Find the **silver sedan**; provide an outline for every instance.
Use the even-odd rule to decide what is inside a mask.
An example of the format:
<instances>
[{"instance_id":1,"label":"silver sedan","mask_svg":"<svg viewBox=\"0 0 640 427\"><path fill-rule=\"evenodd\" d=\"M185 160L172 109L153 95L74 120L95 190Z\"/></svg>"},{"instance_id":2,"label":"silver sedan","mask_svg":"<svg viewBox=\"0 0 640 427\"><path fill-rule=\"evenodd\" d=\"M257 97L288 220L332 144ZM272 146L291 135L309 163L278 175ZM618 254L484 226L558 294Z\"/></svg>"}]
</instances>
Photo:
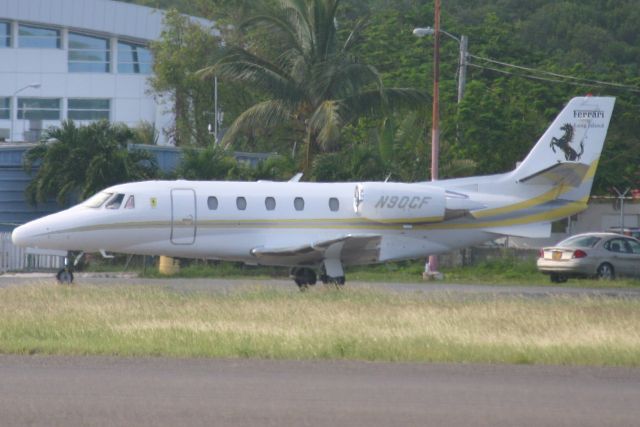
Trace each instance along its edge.
<instances>
[{"instance_id":1,"label":"silver sedan","mask_svg":"<svg viewBox=\"0 0 640 427\"><path fill-rule=\"evenodd\" d=\"M597 277L603 279L612 279L618 276L640 277L640 240L614 233L595 232L575 235L564 240L552 247L545 247L540 250L537 264L538 270L550 276L551 281L557 283L564 282L570 277Z\"/></svg>"}]
</instances>

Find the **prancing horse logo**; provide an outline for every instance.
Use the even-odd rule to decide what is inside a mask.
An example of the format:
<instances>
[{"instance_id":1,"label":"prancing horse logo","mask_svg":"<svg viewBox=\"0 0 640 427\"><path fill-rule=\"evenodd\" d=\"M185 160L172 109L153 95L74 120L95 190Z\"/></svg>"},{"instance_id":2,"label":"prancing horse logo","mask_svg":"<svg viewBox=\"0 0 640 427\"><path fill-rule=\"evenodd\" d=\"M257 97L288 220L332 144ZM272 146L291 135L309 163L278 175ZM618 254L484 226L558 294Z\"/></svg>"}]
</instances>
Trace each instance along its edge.
<instances>
[{"instance_id":1,"label":"prancing horse logo","mask_svg":"<svg viewBox=\"0 0 640 427\"><path fill-rule=\"evenodd\" d=\"M565 160L570 161L579 161L581 157L584 152L584 143L582 140L580 143L580 151L579 153L571 147L571 143L573 139L574 135L574 129L572 125L566 122L560 129L564 131L564 135L560 138L552 137L550 145L555 154L556 151L554 147L558 147L563 152L565 156Z\"/></svg>"}]
</instances>

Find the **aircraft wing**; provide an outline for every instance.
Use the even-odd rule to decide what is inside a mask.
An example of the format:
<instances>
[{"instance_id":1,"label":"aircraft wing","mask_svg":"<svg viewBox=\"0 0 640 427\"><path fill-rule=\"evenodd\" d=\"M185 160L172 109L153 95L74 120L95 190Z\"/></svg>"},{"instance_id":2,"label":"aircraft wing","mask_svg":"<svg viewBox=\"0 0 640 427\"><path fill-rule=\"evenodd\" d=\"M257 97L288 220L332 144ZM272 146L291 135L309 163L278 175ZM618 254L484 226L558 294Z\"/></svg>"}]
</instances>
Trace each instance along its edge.
<instances>
[{"instance_id":1,"label":"aircraft wing","mask_svg":"<svg viewBox=\"0 0 640 427\"><path fill-rule=\"evenodd\" d=\"M258 247L251 250L252 255L265 264L275 263L289 265L312 265L320 263L326 258L338 258L346 265L376 262L379 258L381 235L365 235L347 234L337 238L318 241L312 243L294 247Z\"/></svg>"}]
</instances>

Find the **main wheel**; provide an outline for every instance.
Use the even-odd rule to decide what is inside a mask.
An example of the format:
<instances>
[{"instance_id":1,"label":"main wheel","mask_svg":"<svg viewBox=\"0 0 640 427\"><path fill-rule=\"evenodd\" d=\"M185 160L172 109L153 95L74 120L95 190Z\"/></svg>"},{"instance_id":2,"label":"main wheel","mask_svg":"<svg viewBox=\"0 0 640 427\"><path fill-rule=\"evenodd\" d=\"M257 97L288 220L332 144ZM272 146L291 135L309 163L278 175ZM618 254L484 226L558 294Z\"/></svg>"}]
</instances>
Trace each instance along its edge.
<instances>
[{"instance_id":1,"label":"main wheel","mask_svg":"<svg viewBox=\"0 0 640 427\"><path fill-rule=\"evenodd\" d=\"M61 284L69 284L73 283L74 278L73 274L70 270L66 269L61 269L56 275L56 277L57 281Z\"/></svg>"},{"instance_id":2,"label":"main wheel","mask_svg":"<svg viewBox=\"0 0 640 427\"><path fill-rule=\"evenodd\" d=\"M615 278L615 272L613 266L610 264L605 262L598 267L597 272L597 276L599 279L606 280L611 280Z\"/></svg>"},{"instance_id":3,"label":"main wheel","mask_svg":"<svg viewBox=\"0 0 640 427\"><path fill-rule=\"evenodd\" d=\"M310 285L315 285L317 278L316 274L314 270L310 268L294 268L291 272L295 282L301 290L305 290Z\"/></svg>"}]
</instances>

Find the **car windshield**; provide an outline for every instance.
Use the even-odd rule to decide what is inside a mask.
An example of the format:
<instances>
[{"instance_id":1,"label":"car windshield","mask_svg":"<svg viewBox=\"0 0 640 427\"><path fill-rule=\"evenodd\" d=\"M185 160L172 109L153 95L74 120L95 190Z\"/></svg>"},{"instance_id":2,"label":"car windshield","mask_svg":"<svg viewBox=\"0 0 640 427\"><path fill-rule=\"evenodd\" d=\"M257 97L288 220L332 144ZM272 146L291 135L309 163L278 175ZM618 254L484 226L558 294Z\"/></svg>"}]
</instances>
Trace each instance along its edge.
<instances>
[{"instance_id":1,"label":"car windshield","mask_svg":"<svg viewBox=\"0 0 640 427\"><path fill-rule=\"evenodd\" d=\"M601 239L600 237L588 235L586 236L573 236L566 239L557 244L556 246L567 247L594 247Z\"/></svg>"},{"instance_id":2,"label":"car windshield","mask_svg":"<svg viewBox=\"0 0 640 427\"><path fill-rule=\"evenodd\" d=\"M107 200L113 195L113 193L107 192L100 192L85 201L82 205L89 208L100 208L105 202Z\"/></svg>"}]
</instances>

